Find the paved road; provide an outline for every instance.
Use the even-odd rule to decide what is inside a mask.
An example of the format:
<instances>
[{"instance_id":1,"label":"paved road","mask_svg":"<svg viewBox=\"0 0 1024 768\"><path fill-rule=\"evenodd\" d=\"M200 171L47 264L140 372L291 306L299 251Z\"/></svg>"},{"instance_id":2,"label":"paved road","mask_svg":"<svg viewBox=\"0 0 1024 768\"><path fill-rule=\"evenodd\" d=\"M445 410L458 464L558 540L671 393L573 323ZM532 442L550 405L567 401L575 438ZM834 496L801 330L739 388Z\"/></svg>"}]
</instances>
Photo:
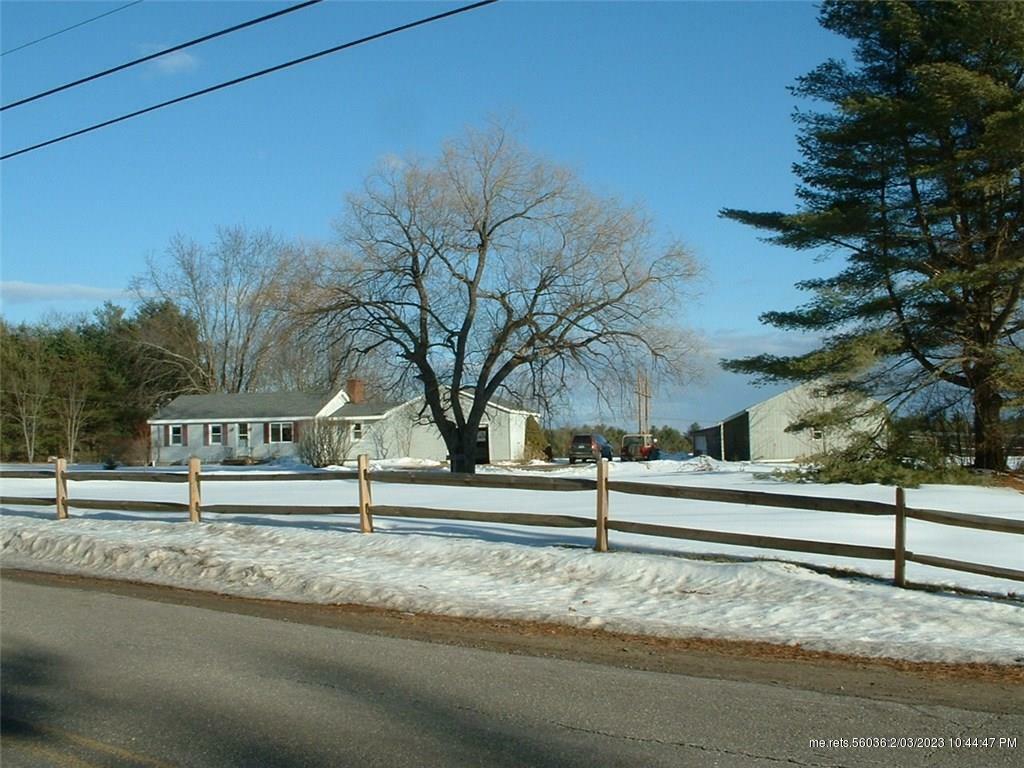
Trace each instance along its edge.
<instances>
[{"instance_id":1,"label":"paved road","mask_svg":"<svg viewBox=\"0 0 1024 768\"><path fill-rule=\"evenodd\" d=\"M6 579L0 581L0 620L2 624L2 761L5 768L120 766L360 766L724 766L1018 766L1024 763L1024 715L979 712L933 705L913 705L749 683L625 669L557 659L513 655L357 633L61 586L45 586ZM945 746L851 748L810 746L810 739L852 739L858 737L945 739ZM952 738L1017 738L1015 746L952 746Z\"/></svg>"}]
</instances>

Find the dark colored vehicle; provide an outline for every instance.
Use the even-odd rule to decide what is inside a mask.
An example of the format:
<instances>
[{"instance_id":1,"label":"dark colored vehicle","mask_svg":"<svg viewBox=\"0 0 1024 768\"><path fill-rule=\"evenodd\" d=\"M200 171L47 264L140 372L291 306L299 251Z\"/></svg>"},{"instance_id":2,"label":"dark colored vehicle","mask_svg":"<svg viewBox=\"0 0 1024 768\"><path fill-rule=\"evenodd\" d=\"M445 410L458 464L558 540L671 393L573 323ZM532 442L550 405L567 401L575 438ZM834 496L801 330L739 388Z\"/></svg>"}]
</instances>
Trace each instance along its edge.
<instances>
[{"instance_id":1,"label":"dark colored vehicle","mask_svg":"<svg viewBox=\"0 0 1024 768\"><path fill-rule=\"evenodd\" d=\"M592 461L596 462L603 458L612 460L614 453L611 443L602 435L593 433L573 436L568 453L569 463Z\"/></svg>"}]
</instances>

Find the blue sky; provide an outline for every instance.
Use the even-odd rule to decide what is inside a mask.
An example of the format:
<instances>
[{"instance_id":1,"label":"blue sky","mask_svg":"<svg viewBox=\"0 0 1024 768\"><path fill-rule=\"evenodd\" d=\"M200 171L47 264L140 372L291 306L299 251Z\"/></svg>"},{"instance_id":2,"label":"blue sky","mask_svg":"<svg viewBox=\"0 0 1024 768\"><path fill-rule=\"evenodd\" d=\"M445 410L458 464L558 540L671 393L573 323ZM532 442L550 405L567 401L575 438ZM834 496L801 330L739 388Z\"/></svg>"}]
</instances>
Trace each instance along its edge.
<instances>
[{"instance_id":1,"label":"blue sky","mask_svg":"<svg viewBox=\"0 0 1024 768\"><path fill-rule=\"evenodd\" d=\"M218 226L268 227L284 236L314 241L329 240L346 193L357 189L376 161L388 154L434 154L443 140L494 115L512 116L530 148L578 171L594 190L646 205L661 228L684 241L707 267L707 284L678 321L703 333L709 350L705 379L689 386L658 385L651 420L682 428L694 421L710 424L776 390L753 390L744 378L723 373L712 364L720 357L800 348L800 341L759 325L758 314L802 302L795 281L836 270L834 265L757 241L757 233L716 215L721 207L790 211L795 206L792 164L798 157L791 115L798 102L786 88L827 57L848 57L849 43L819 28L811 3L661 3L504 2L286 70L3 162L0 168L0 271L4 318L35 321L49 312L88 312L107 298L120 302L128 281L178 233L209 242ZM328 2L1 114L4 153L179 95L459 5L425 2ZM0 59L3 103L283 7L286 3L147 1ZM124 4L116 2L3 2L0 41L4 50ZM628 417L594 410L584 397L573 416L629 423Z\"/></svg>"}]
</instances>

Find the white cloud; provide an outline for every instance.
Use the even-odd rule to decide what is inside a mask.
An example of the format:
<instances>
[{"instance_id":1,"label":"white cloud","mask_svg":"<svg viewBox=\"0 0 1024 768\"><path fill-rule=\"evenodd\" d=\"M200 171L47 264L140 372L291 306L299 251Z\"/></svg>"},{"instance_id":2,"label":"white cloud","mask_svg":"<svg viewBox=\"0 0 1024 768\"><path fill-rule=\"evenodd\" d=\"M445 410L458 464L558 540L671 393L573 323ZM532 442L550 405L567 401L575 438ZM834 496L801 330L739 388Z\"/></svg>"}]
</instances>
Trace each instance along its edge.
<instances>
[{"instance_id":1,"label":"white cloud","mask_svg":"<svg viewBox=\"0 0 1024 768\"><path fill-rule=\"evenodd\" d=\"M191 53L181 50L160 57L148 63L146 71L171 76L194 71L199 67L200 59ZM167 48L167 44L158 44L149 43L145 44L136 44L136 49L143 55L151 55Z\"/></svg>"},{"instance_id":2,"label":"white cloud","mask_svg":"<svg viewBox=\"0 0 1024 768\"><path fill-rule=\"evenodd\" d=\"M740 331L729 329L703 331L708 356L712 359L744 357L761 354L788 355L799 355L809 351L819 344L819 337L815 335L771 330L759 331Z\"/></svg>"},{"instance_id":3,"label":"white cloud","mask_svg":"<svg viewBox=\"0 0 1024 768\"><path fill-rule=\"evenodd\" d=\"M53 284L16 281L0 281L0 299L3 303L18 304L59 301L91 301L122 300L130 297L126 290L74 284Z\"/></svg>"},{"instance_id":4,"label":"white cloud","mask_svg":"<svg viewBox=\"0 0 1024 768\"><path fill-rule=\"evenodd\" d=\"M161 73L169 75L179 74L193 71L199 67L199 59L186 51L178 51L166 55L154 60L154 64Z\"/></svg>"}]
</instances>

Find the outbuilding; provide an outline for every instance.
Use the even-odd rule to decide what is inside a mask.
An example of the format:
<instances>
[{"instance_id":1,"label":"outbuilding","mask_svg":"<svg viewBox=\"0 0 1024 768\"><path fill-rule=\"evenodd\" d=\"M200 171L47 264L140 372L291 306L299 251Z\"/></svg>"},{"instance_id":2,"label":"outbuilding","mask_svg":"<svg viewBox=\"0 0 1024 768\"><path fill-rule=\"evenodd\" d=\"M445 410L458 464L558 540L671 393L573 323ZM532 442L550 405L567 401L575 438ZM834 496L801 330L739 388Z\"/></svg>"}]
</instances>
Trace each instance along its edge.
<instances>
[{"instance_id":1,"label":"outbuilding","mask_svg":"<svg viewBox=\"0 0 1024 768\"><path fill-rule=\"evenodd\" d=\"M694 452L727 461L788 461L845 447L859 433L879 430L882 426L881 405L871 399L832 394L825 382L814 382L796 386L732 415L715 425L693 431ZM857 415L841 425L792 430L791 426L806 419L809 413L829 411L843 406Z\"/></svg>"}]
</instances>

